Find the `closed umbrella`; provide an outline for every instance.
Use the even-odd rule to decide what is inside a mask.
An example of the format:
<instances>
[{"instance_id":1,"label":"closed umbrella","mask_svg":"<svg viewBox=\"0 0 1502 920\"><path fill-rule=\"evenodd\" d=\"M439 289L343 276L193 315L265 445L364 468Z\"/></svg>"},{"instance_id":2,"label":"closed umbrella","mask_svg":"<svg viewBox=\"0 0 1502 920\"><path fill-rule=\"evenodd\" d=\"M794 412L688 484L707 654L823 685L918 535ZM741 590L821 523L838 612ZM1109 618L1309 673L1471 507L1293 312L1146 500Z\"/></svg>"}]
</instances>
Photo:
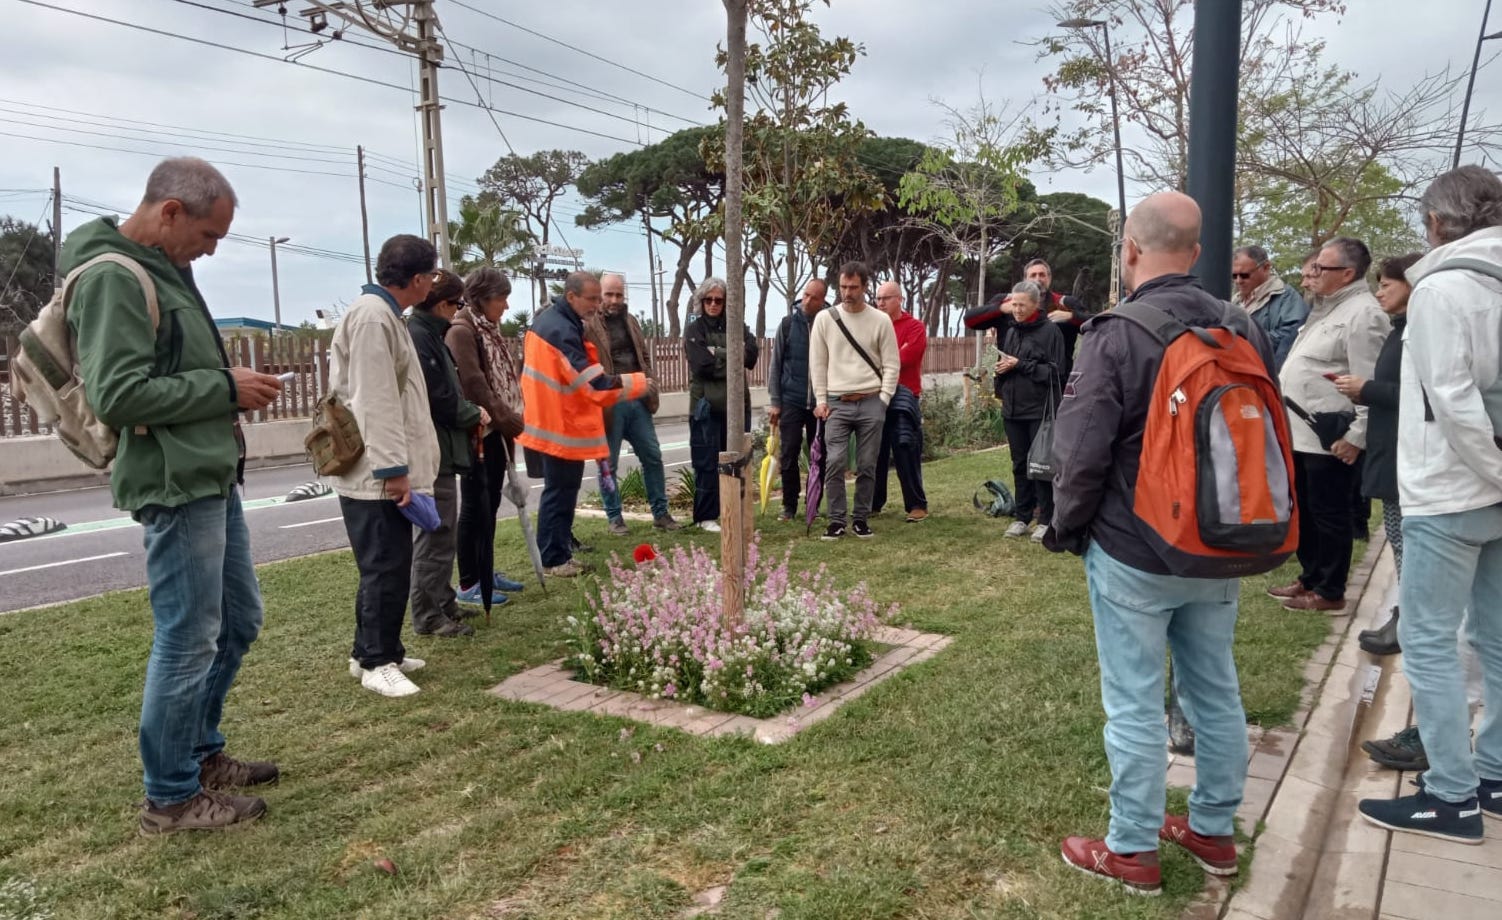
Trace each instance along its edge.
<instances>
[{"instance_id":1,"label":"closed umbrella","mask_svg":"<svg viewBox=\"0 0 1502 920\"><path fill-rule=\"evenodd\" d=\"M496 518L488 514L482 516L481 537L478 565L479 589L487 627L491 622L494 581L493 565ZM471 435L471 443L477 475L473 478L483 483L487 493L487 502L496 486L485 478L484 426L476 426Z\"/></svg>"},{"instance_id":2,"label":"closed umbrella","mask_svg":"<svg viewBox=\"0 0 1502 920\"><path fill-rule=\"evenodd\" d=\"M824 422L821 418L817 423L815 437L809 442L809 468L806 492L806 533L810 532L818 513L818 508L822 497L825 459L824 452Z\"/></svg>"},{"instance_id":3,"label":"closed umbrella","mask_svg":"<svg viewBox=\"0 0 1502 920\"><path fill-rule=\"evenodd\" d=\"M529 491L512 464L512 458L508 452L507 465L509 474L506 478L503 494L517 510L518 520L534 571L545 594L546 586L540 551L527 509L527 502Z\"/></svg>"},{"instance_id":4,"label":"closed umbrella","mask_svg":"<svg viewBox=\"0 0 1502 920\"><path fill-rule=\"evenodd\" d=\"M773 426L766 444L766 454L763 459L759 470L760 502L759 512L764 514L769 503L774 465L774 458L778 455L780 446L778 429Z\"/></svg>"}]
</instances>

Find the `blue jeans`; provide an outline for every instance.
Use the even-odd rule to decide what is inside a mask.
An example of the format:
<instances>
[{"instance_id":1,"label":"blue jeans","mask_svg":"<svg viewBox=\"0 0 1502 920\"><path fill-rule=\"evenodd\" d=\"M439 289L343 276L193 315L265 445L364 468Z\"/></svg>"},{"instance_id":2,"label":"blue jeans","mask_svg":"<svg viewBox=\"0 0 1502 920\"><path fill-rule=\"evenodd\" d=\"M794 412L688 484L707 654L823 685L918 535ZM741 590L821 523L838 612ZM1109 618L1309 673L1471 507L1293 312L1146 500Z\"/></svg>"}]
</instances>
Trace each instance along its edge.
<instances>
[{"instance_id":1,"label":"blue jeans","mask_svg":"<svg viewBox=\"0 0 1502 920\"><path fill-rule=\"evenodd\" d=\"M1233 834L1233 817L1242 800L1248 760L1247 729L1233 654L1239 583L1236 579L1198 579L1150 574L1123 564L1092 543L1084 557L1095 627L1103 704L1107 718L1104 739L1112 773L1110 829L1105 842L1112 851L1124 854L1156 850L1165 811L1167 731L1164 706L1165 657L1172 649L1174 685L1184 713L1196 733L1196 785L1189 798L1190 828L1203 835Z\"/></svg>"},{"instance_id":2,"label":"blue jeans","mask_svg":"<svg viewBox=\"0 0 1502 920\"><path fill-rule=\"evenodd\" d=\"M1502 705L1495 705L1502 686L1502 505L1431 517L1405 514L1402 523L1405 561L1400 586L1399 640L1404 652L1404 670L1410 684L1417 721L1430 768L1424 775L1426 788L1444 801L1459 802L1476 795L1479 777L1502 781ZM1471 612L1470 635L1491 700L1486 708L1471 752L1465 676L1460 664L1456 636L1468 606Z\"/></svg>"},{"instance_id":3,"label":"blue jeans","mask_svg":"<svg viewBox=\"0 0 1502 920\"><path fill-rule=\"evenodd\" d=\"M642 470L645 486L653 517L659 518L669 514L665 476L661 450L652 416L641 402L636 400L617 404L612 407L611 424L607 434L611 467L620 482L619 454L623 441L630 443ZM613 519L621 517L622 511L619 493L605 493L602 489L602 504L608 518Z\"/></svg>"},{"instance_id":4,"label":"blue jeans","mask_svg":"<svg viewBox=\"0 0 1502 920\"><path fill-rule=\"evenodd\" d=\"M203 498L178 507L151 505L137 511L133 517L143 525L148 583L155 628L143 695L139 740L147 797L158 806L184 802L199 792L200 762L225 748L225 739L219 728L225 699L244 655L261 630L263 609L239 493L233 491L228 498Z\"/></svg>"}]
</instances>

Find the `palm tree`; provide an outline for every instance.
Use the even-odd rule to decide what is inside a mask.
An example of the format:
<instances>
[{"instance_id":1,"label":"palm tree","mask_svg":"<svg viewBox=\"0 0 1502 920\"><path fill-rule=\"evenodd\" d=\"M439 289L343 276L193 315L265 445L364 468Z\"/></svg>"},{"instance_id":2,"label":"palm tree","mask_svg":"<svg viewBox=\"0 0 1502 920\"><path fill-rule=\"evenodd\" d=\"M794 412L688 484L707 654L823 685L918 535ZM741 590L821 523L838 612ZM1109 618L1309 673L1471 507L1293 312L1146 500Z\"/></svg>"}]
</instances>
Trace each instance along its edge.
<instances>
[{"instance_id":1,"label":"palm tree","mask_svg":"<svg viewBox=\"0 0 1502 920\"><path fill-rule=\"evenodd\" d=\"M466 196L460 202L459 221L450 221L449 228L451 259L457 272L464 274L486 265L505 270L514 274L527 268L535 238L526 228L521 213L503 208L499 201L488 195Z\"/></svg>"}]
</instances>

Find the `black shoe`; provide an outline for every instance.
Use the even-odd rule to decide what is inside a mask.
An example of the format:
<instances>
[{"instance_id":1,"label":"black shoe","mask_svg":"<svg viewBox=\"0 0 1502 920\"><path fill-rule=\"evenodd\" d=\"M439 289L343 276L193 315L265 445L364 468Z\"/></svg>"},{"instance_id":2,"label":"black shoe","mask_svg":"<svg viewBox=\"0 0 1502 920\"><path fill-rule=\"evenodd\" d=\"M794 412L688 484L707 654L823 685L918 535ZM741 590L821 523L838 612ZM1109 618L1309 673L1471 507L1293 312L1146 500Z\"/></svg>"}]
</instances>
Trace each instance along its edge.
<instances>
[{"instance_id":1,"label":"black shoe","mask_svg":"<svg viewBox=\"0 0 1502 920\"><path fill-rule=\"evenodd\" d=\"M1379 799L1363 799L1358 804L1359 813L1370 823L1390 830L1418 834L1471 845L1483 844L1484 834L1482 811L1476 796L1462 803L1448 803L1421 790L1414 795L1389 800Z\"/></svg>"},{"instance_id":2,"label":"black shoe","mask_svg":"<svg viewBox=\"0 0 1502 920\"><path fill-rule=\"evenodd\" d=\"M1359 635L1359 644L1361 649L1373 655L1380 656L1395 654L1401 651L1397 632L1399 616L1399 608L1395 606L1392 610L1389 620L1376 630L1363 630Z\"/></svg>"},{"instance_id":3,"label":"black shoe","mask_svg":"<svg viewBox=\"0 0 1502 920\"><path fill-rule=\"evenodd\" d=\"M1502 780L1488 780L1480 777L1477 797L1484 816L1502 819ZM1422 773L1410 782L1421 791L1426 788Z\"/></svg>"},{"instance_id":4,"label":"black shoe","mask_svg":"<svg viewBox=\"0 0 1502 920\"><path fill-rule=\"evenodd\" d=\"M421 630L414 628L414 633L423 636L432 636L446 638L464 637L473 636L475 632L473 627L447 618L442 624L432 630Z\"/></svg>"},{"instance_id":5,"label":"black shoe","mask_svg":"<svg viewBox=\"0 0 1502 920\"><path fill-rule=\"evenodd\" d=\"M589 553L594 551L594 547L583 543L578 538L571 535L571 552L575 554L580 553Z\"/></svg>"},{"instance_id":6,"label":"black shoe","mask_svg":"<svg viewBox=\"0 0 1502 920\"><path fill-rule=\"evenodd\" d=\"M1175 696L1168 710L1169 750L1173 753L1185 756L1193 756L1195 752L1195 734L1192 727L1183 713Z\"/></svg>"},{"instance_id":7,"label":"black shoe","mask_svg":"<svg viewBox=\"0 0 1502 920\"><path fill-rule=\"evenodd\" d=\"M1382 766L1406 772L1427 770L1429 766L1417 726L1412 726L1397 733L1390 738L1363 741L1361 746L1373 761Z\"/></svg>"},{"instance_id":8,"label":"black shoe","mask_svg":"<svg viewBox=\"0 0 1502 920\"><path fill-rule=\"evenodd\" d=\"M873 532L866 521L857 520L853 523L852 528L853 533L859 538L870 538L874 536Z\"/></svg>"},{"instance_id":9,"label":"black shoe","mask_svg":"<svg viewBox=\"0 0 1502 920\"><path fill-rule=\"evenodd\" d=\"M844 537L846 530L845 524L832 522L828 526L821 539L825 541L834 541Z\"/></svg>"}]
</instances>

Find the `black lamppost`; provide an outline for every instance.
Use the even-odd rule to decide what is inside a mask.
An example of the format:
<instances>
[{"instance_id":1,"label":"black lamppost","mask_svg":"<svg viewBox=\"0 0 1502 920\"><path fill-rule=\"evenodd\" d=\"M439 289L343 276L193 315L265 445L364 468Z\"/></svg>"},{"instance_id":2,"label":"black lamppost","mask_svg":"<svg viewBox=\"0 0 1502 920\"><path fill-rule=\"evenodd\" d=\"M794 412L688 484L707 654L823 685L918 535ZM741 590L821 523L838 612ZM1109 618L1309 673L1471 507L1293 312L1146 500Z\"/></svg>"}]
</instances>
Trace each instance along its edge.
<instances>
[{"instance_id":1,"label":"black lamppost","mask_svg":"<svg viewBox=\"0 0 1502 920\"><path fill-rule=\"evenodd\" d=\"M1126 217L1123 159L1117 96L1117 85L1114 60L1111 50L1109 24L1106 20L1095 20L1084 18L1070 18L1056 23L1060 28L1075 29L1099 28L1103 34L1104 48L1109 80L1108 84L1113 132L1118 198L1118 248ZM1124 286L1121 282L1118 270L1118 290L1124 294Z\"/></svg>"},{"instance_id":2,"label":"black lamppost","mask_svg":"<svg viewBox=\"0 0 1502 920\"><path fill-rule=\"evenodd\" d=\"M1464 98L1460 124L1452 166L1453 170L1461 165L1462 150L1468 114L1483 45L1488 40L1502 38L1502 31L1488 35L1486 32L1491 4L1491 0L1487 0L1484 11L1466 91Z\"/></svg>"},{"instance_id":3,"label":"black lamppost","mask_svg":"<svg viewBox=\"0 0 1502 920\"><path fill-rule=\"evenodd\" d=\"M1242 0L1220 0L1195 4L1189 121L1187 192L1198 204L1202 213L1201 254L1194 270L1206 290L1216 297L1229 299L1233 228Z\"/></svg>"}]
</instances>

